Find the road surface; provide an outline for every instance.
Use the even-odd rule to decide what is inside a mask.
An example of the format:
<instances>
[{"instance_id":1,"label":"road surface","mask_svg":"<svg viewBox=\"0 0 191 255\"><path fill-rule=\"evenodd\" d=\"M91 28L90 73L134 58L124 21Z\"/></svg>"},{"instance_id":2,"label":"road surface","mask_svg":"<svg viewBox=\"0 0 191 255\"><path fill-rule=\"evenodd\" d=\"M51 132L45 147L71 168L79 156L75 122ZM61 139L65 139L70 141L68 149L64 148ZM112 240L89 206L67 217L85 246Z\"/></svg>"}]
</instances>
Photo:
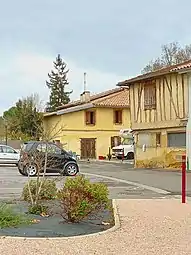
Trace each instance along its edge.
<instances>
[{"instance_id":1,"label":"road surface","mask_svg":"<svg viewBox=\"0 0 191 255\"><path fill-rule=\"evenodd\" d=\"M132 168L132 164L124 163L126 164L118 163L120 164L106 163L91 163L82 162L80 165L80 171L93 181L98 182L103 182L108 185L110 194L110 198L117 198L121 199L125 198L150 198L148 199L157 198L162 198L167 197L171 198L173 196L181 194L181 174L176 172L170 172L150 170L137 170ZM21 176L18 172L17 168L13 166L0 166L0 199L18 199L21 195L24 184L27 182L27 177ZM58 180L58 175L50 176L52 175L47 175L48 178L56 178L58 187L62 186L66 178L65 176ZM188 195L191 196L191 185L189 185L191 180L191 174L188 174L187 177L188 184L187 185L188 191Z\"/></svg>"}]
</instances>

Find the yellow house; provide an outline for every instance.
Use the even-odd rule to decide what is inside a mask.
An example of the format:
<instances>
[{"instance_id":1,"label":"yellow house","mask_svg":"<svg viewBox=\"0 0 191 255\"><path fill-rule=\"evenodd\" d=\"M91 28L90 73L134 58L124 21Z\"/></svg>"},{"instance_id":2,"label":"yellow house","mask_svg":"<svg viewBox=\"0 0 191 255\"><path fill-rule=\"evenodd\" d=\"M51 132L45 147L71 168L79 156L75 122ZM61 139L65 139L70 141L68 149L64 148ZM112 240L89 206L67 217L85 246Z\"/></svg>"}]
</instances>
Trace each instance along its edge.
<instances>
[{"instance_id":1,"label":"yellow house","mask_svg":"<svg viewBox=\"0 0 191 255\"><path fill-rule=\"evenodd\" d=\"M141 168L144 167L150 167L179 168L181 164L181 155L186 153L186 127L188 115L188 75L185 71L188 62L185 63L161 69L161 70L138 76L134 78L117 83L120 86L128 86L129 88L130 99L131 127L135 134L135 167Z\"/></svg>"},{"instance_id":2,"label":"yellow house","mask_svg":"<svg viewBox=\"0 0 191 255\"><path fill-rule=\"evenodd\" d=\"M60 141L64 145L66 150L70 150L83 158L99 158L99 156L106 157L109 151L109 147L112 148L120 143L119 133L121 129L130 128L129 96L129 92L127 88L117 88L91 96L89 91L83 92L80 96L80 100L72 102L66 105L61 106L56 112L44 114L44 124L45 130L49 130L54 129L54 131L58 130L59 136L55 139ZM62 125L63 129L59 134L59 130Z\"/></svg>"}]
</instances>

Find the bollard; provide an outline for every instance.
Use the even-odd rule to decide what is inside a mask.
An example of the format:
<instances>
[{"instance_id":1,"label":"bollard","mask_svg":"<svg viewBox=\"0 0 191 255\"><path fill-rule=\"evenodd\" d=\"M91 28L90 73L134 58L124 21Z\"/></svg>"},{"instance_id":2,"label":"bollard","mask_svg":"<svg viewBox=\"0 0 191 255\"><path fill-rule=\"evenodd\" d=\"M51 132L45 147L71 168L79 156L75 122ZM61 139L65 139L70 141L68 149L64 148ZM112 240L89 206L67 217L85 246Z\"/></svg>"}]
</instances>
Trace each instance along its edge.
<instances>
[{"instance_id":1,"label":"bollard","mask_svg":"<svg viewBox=\"0 0 191 255\"><path fill-rule=\"evenodd\" d=\"M111 159L111 148L109 147L108 158L109 162Z\"/></svg>"},{"instance_id":2,"label":"bollard","mask_svg":"<svg viewBox=\"0 0 191 255\"><path fill-rule=\"evenodd\" d=\"M182 155L182 203L186 203L186 155Z\"/></svg>"}]
</instances>

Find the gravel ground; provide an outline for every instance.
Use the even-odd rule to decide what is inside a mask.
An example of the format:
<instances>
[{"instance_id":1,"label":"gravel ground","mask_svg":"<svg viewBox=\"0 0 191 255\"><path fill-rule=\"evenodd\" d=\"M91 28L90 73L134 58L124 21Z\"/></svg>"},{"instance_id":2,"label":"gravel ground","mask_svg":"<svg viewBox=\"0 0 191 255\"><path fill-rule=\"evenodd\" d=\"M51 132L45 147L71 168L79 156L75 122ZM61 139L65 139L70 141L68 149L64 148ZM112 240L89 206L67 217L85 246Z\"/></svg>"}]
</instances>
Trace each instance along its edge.
<instances>
[{"instance_id":1,"label":"gravel ground","mask_svg":"<svg viewBox=\"0 0 191 255\"><path fill-rule=\"evenodd\" d=\"M123 255L187 255L191 254L191 205L190 203L182 205L179 200L173 199L158 199L154 200L116 200L120 216L121 227L115 231L97 236L76 238L72 239L48 240L31 240L9 239L0 239L0 255L8 255L12 254L17 255L25 255L40 254L52 255L56 254L60 255L64 254L71 255L91 255L95 254L112 255L118 254Z\"/></svg>"}]
</instances>

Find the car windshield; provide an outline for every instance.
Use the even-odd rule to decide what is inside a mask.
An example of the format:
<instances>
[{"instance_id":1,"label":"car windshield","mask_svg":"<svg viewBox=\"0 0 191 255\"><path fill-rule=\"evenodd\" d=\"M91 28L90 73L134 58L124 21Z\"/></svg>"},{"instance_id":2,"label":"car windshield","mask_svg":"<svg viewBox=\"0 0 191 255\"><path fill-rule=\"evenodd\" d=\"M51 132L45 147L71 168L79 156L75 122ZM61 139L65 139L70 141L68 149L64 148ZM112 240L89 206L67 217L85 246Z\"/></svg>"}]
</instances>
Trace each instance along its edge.
<instances>
[{"instance_id":1,"label":"car windshield","mask_svg":"<svg viewBox=\"0 0 191 255\"><path fill-rule=\"evenodd\" d=\"M134 139L132 138L125 138L122 143L122 145L133 145L134 141Z\"/></svg>"},{"instance_id":2,"label":"car windshield","mask_svg":"<svg viewBox=\"0 0 191 255\"><path fill-rule=\"evenodd\" d=\"M24 143L22 146L22 151L30 151L34 143Z\"/></svg>"}]
</instances>

